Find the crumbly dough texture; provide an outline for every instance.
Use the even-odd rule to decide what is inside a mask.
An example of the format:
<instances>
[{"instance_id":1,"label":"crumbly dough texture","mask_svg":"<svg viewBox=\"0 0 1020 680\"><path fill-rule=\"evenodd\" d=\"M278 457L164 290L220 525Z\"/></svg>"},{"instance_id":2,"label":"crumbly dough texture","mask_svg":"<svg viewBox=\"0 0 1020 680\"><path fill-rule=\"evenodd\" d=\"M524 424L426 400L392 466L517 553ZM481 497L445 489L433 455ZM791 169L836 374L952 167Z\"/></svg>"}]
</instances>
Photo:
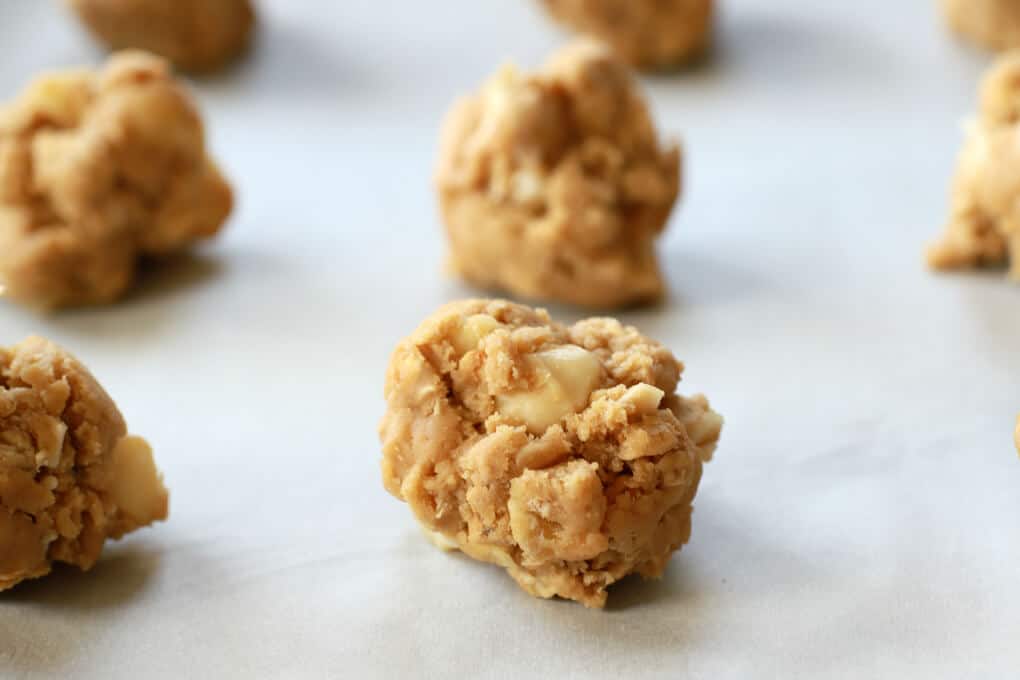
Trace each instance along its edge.
<instances>
[{"instance_id":1,"label":"crumbly dough texture","mask_svg":"<svg viewBox=\"0 0 1020 680\"><path fill-rule=\"evenodd\" d=\"M1020 3L1015 0L941 0L942 9L950 28L964 39L990 50L999 51L1020 47Z\"/></svg>"},{"instance_id":2,"label":"crumbly dough texture","mask_svg":"<svg viewBox=\"0 0 1020 680\"><path fill-rule=\"evenodd\" d=\"M255 24L255 14L251 0L68 0L69 4L96 38L113 50L142 49L165 57L182 69L194 72L208 72L221 68L244 51L250 42Z\"/></svg>"},{"instance_id":3,"label":"crumbly dough texture","mask_svg":"<svg viewBox=\"0 0 1020 680\"><path fill-rule=\"evenodd\" d=\"M943 238L928 249L927 258L931 267L938 269L953 269L1000 264L1011 260L1011 278L1020 279L1020 53L1014 53L1001 58L984 78L981 88L981 105L978 117L967 123L965 141L952 189L950 218Z\"/></svg>"},{"instance_id":4,"label":"crumbly dough texture","mask_svg":"<svg viewBox=\"0 0 1020 680\"><path fill-rule=\"evenodd\" d=\"M145 440L127 435L125 424L119 410L83 365L61 348L37 336L10 348L0 348L0 591L11 587L24 580L48 574L54 562L70 563L86 570L96 563L106 538L115 538L168 516L168 497Z\"/></svg>"},{"instance_id":5,"label":"crumbly dough texture","mask_svg":"<svg viewBox=\"0 0 1020 680\"><path fill-rule=\"evenodd\" d=\"M654 249L655 239L664 228L680 189L680 154L677 146L660 147L649 111L626 67L602 47L584 40L561 50L538 72L529 76L508 65L495 75L478 94L461 100L447 116L437 173L440 208L451 243L451 267L469 281L485 289L503 290L529 299L562 301L602 309L660 298L664 289Z\"/></svg>"},{"instance_id":6,"label":"crumbly dough texture","mask_svg":"<svg viewBox=\"0 0 1020 680\"><path fill-rule=\"evenodd\" d=\"M203 125L190 97L162 59L138 51L115 54L101 71L77 70L42 76L9 106L0 109L0 282L8 299L42 308L110 302L122 296L133 282L140 257L170 255L218 232L232 209L232 191L206 152Z\"/></svg>"},{"instance_id":7,"label":"crumbly dough texture","mask_svg":"<svg viewBox=\"0 0 1020 680\"><path fill-rule=\"evenodd\" d=\"M688 62L704 53L712 42L713 0L542 0L551 16L564 25L605 42L622 58L632 65L642 68L656 69Z\"/></svg>"},{"instance_id":8,"label":"crumbly dough texture","mask_svg":"<svg viewBox=\"0 0 1020 680\"><path fill-rule=\"evenodd\" d=\"M660 577L672 553L686 543L690 535L692 506L704 463L712 457L723 421L702 396L684 397L674 394L683 367L666 348L610 318L592 318L567 327L551 320L546 312L503 301L471 300L444 305L396 348L389 365L385 390L388 408L380 427L383 450L382 470L385 489L408 504L428 535L439 545L504 567L523 589L536 596L570 598L593 608L605 605L606 587L634 571L647 577Z\"/></svg>"}]
</instances>

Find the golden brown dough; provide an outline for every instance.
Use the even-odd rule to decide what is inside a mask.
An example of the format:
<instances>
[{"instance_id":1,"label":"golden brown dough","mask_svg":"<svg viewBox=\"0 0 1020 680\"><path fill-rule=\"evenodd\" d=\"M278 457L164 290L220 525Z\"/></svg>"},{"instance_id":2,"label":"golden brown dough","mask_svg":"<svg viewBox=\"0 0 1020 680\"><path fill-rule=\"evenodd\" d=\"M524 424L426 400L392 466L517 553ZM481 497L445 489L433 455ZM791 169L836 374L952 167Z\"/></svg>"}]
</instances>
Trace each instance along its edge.
<instances>
[{"instance_id":1,"label":"golden brown dough","mask_svg":"<svg viewBox=\"0 0 1020 680\"><path fill-rule=\"evenodd\" d=\"M637 67L655 69L687 62L704 53L712 42L713 0L543 0L543 4L551 15L562 24L607 43L624 60Z\"/></svg>"},{"instance_id":2,"label":"golden brown dough","mask_svg":"<svg viewBox=\"0 0 1020 680\"><path fill-rule=\"evenodd\" d=\"M88 570L97 562L106 538L119 538L129 532L167 517L168 497L152 458L151 450L144 440L129 435L119 410L83 365L65 351L45 339L34 337L10 348L0 347L0 591L11 587L23 580L48 574L54 562L64 562Z\"/></svg>"},{"instance_id":3,"label":"golden brown dough","mask_svg":"<svg viewBox=\"0 0 1020 680\"><path fill-rule=\"evenodd\" d=\"M966 40L991 50L1000 51L1020 47L1020 3L1016 0L941 0L942 8L950 28Z\"/></svg>"},{"instance_id":4,"label":"golden brown dough","mask_svg":"<svg viewBox=\"0 0 1020 680\"><path fill-rule=\"evenodd\" d=\"M677 147L660 148L649 112L625 66L602 47L582 41L559 52L536 75L526 75L509 66L498 72L477 95L459 101L446 120L437 175L440 207L450 241L452 267L467 280L483 288L504 290L526 298L562 301L591 307L608 308L660 298L664 288L653 245L666 223L679 191L680 159Z\"/></svg>"},{"instance_id":5,"label":"golden brown dough","mask_svg":"<svg viewBox=\"0 0 1020 680\"><path fill-rule=\"evenodd\" d=\"M978 117L967 124L966 138L952 190L950 218L942 239L929 248L927 255L929 265L937 269L954 269L1012 262L1011 277L1020 279L1020 51L1000 58L983 80L981 88L981 109Z\"/></svg>"},{"instance_id":6,"label":"golden brown dough","mask_svg":"<svg viewBox=\"0 0 1020 680\"><path fill-rule=\"evenodd\" d=\"M692 505L704 463L712 457L723 421L702 396L684 397L674 394L683 367L666 348L612 319L594 318L567 327L551 320L546 312L503 301L471 300L444 305L396 348L389 365L385 391L388 407L381 424L383 482L388 492L407 502L428 535L441 547L460 550L474 558L502 566L527 592L540 597L560 596L600 608L606 601L606 587L634 571L645 577L660 577L669 559L690 537Z\"/></svg>"},{"instance_id":7,"label":"golden brown dough","mask_svg":"<svg viewBox=\"0 0 1020 680\"><path fill-rule=\"evenodd\" d=\"M0 282L7 297L30 306L49 308L71 305L107 303L121 297L132 284L139 258L172 254L218 232L232 209L232 192L206 152L203 125L189 95L172 76L164 60L144 53L129 52L113 56L100 72L80 70L42 76L0 114Z\"/></svg>"},{"instance_id":8,"label":"golden brown dough","mask_svg":"<svg viewBox=\"0 0 1020 680\"><path fill-rule=\"evenodd\" d=\"M239 55L248 46L255 23L255 15L251 0L68 0L69 4L95 36L112 50L141 49L163 56L182 69L195 72L206 72L218 69Z\"/></svg>"}]
</instances>

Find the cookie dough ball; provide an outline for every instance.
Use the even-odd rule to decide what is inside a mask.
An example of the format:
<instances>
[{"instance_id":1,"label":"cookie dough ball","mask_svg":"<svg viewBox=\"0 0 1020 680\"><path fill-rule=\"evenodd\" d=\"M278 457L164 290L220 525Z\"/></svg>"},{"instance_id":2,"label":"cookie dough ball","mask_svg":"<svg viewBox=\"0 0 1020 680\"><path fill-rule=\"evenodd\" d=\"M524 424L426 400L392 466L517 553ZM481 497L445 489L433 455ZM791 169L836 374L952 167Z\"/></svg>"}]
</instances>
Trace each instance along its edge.
<instances>
[{"instance_id":1,"label":"cookie dough ball","mask_svg":"<svg viewBox=\"0 0 1020 680\"><path fill-rule=\"evenodd\" d=\"M250 0L69 0L71 6L83 22L99 40L113 50L134 48L146 50L167 58L180 68L195 72L206 72L220 68L243 52L250 40L255 23L255 14Z\"/></svg>"},{"instance_id":2,"label":"cookie dough ball","mask_svg":"<svg viewBox=\"0 0 1020 680\"><path fill-rule=\"evenodd\" d=\"M981 108L979 116L967 124L966 138L952 189L950 218L943 238L928 250L928 264L937 269L955 269L1012 262L1011 276L1020 279L1020 53L1014 53L1000 59L985 78L981 90Z\"/></svg>"},{"instance_id":3,"label":"cookie dough ball","mask_svg":"<svg viewBox=\"0 0 1020 680\"><path fill-rule=\"evenodd\" d=\"M942 7L948 23L952 30L965 39L988 49L999 51L1020 47L1020 0L942 0Z\"/></svg>"},{"instance_id":4,"label":"cookie dough ball","mask_svg":"<svg viewBox=\"0 0 1020 680\"><path fill-rule=\"evenodd\" d=\"M124 420L113 402L82 364L62 349L43 338L31 338L18 345L0 349L0 591L24 580L48 574L54 562L70 563L87 571L97 562L106 538L115 538L168 516L168 496L152 458L152 451L143 439L127 435Z\"/></svg>"},{"instance_id":5,"label":"cookie dough ball","mask_svg":"<svg viewBox=\"0 0 1020 680\"><path fill-rule=\"evenodd\" d=\"M711 43L713 14L713 0L543 0L546 9L556 20L573 29L605 42L622 58L634 66L652 69L681 64L701 55Z\"/></svg>"},{"instance_id":6,"label":"cookie dough ball","mask_svg":"<svg viewBox=\"0 0 1020 680\"><path fill-rule=\"evenodd\" d=\"M116 54L101 71L72 71L42 76L8 107L0 109L0 282L8 299L41 308L112 302L130 289L140 258L172 254L218 232L232 209L232 191L206 153L202 121L190 97L163 60L140 52Z\"/></svg>"},{"instance_id":7,"label":"cookie dough ball","mask_svg":"<svg viewBox=\"0 0 1020 680\"><path fill-rule=\"evenodd\" d=\"M444 132L437 178L441 211L450 239L453 269L479 287L508 291L524 298L560 301L603 309L660 298L664 288L654 249L655 239L664 228L679 191L680 155L676 146L660 147L647 107L625 66L596 44L586 42L565 48L534 75L526 75L509 66L493 77L478 94L460 101L449 115Z\"/></svg>"},{"instance_id":8,"label":"cookie dough ball","mask_svg":"<svg viewBox=\"0 0 1020 680\"><path fill-rule=\"evenodd\" d=\"M603 607L608 586L634 571L645 577L660 577L669 559L690 537L692 505L704 463L712 457L723 421L702 396L684 397L674 393L683 367L665 347L610 318L593 318L566 327L552 320L546 312L503 301L473 300L444 305L396 348L390 363L384 392L389 406L381 424L383 482L388 492L407 502L428 535L441 547L460 550L473 558L503 566L524 590L536 596L570 598L591 607Z\"/></svg>"}]
</instances>

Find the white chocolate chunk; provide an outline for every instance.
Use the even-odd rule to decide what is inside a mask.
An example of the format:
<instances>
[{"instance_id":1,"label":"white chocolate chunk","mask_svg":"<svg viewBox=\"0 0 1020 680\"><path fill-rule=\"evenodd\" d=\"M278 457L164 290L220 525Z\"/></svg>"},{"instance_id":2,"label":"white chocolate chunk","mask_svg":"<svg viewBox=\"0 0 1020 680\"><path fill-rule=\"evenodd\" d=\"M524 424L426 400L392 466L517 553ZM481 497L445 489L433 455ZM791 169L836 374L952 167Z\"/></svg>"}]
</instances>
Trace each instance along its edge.
<instances>
[{"instance_id":1,"label":"white chocolate chunk","mask_svg":"<svg viewBox=\"0 0 1020 680\"><path fill-rule=\"evenodd\" d=\"M519 171L514 174L512 179L513 187L513 197L516 202L525 204L538 200L542 197L543 189L543 182L537 173L531 170L525 169Z\"/></svg>"},{"instance_id":2,"label":"white chocolate chunk","mask_svg":"<svg viewBox=\"0 0 1020 680\"><path fill-rule=\"evenodd\" d=\"M484 314L475 314L465 319L453 340L454 346L458 353L462 355L477 348L481 340L487 335L501 326L499 322L491 316Z\"/></svg>"},{"instance_id":3,"label":"white chocolate chunk","mask_svg":"<svg viewBox=\"0 0 1020 680\"><path fill-rule=\"evenodd\" d=\"M36 466L55 468L59 464L67 430L67 425L60 420L49 415L35 414L29 418L38 448L35 458Z\"/></svg>"},{"instance_id":4,"label":"white chocolate chunk","mask_svg":"<svg viewBox=\"0 0 1020 680\"><path fill-rule=\"evenodd\" d=\"M645 383L640 383L629 388L620 401L632 412L636 414L641 415L653 413L658 410L660 404L665 395L664 391L656 387Z\"/></svg>"},{"instance_id":5,"label":"white chocolate chunk","mask_svg":"<svg viewBox=\"0 0 1020 680\"><path fill-rule=\"evenodd\" d=\"M112 462L114 469L110 491L112 498L122 512L138 522L147 523L164 516L168 499L168 495L153 459L151 448L145 440L139 437L127 436L120 440L114 450Z\"/></svg>"},{"instance_id":6,"label":"white chocolate chunk","mask_svg":"<svg viewBox=\"0 0 1020 680\"><path fill-rule=\"evenodd\" d=\"M459 548L458 544L450 538L439 532L428 528L422 525L421 529L426 538L438 548L445 551L453 551Z\"/></svg>"},{"instance_id":7,"label":"white chocolate chunk","mask_svg":"<svg viewBox=\"0 0 1020 680\"><path fill-rule=\"evenodd\" d=\"M723 422L723 417L712 411L706 411L700 418L694 421L689 421L684 423L688 435L696 445L701 446L713 441L717 439L721 430Z\"/></svg>"},{"instance_id":8,"label":"white chocolate chunk","mask_svg":"<svg viewBox=\"0 0 1020 680\"><path fill-rule=\"evenodd\" d=\"M503 414L522 421L531 432L540 434L570 414L579 412L587 406L592 391L597 387L601 372L601 364L595 355L575 345L564 345L528 356L528 361L538 377L536 389L501 395L497 398L499 409Z\"/></svg>"}]
</instances>

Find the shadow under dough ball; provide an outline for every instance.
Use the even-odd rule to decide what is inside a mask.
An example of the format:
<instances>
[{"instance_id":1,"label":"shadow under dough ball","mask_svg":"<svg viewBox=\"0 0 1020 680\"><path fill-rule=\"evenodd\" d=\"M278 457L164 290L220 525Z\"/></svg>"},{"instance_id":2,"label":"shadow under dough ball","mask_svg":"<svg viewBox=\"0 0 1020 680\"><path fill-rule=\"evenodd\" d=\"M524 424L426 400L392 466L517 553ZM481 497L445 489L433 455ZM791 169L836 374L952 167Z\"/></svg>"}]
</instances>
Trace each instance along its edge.
<instances>
[{"instance_id":1,"label":"shadow under dough ball","mask_svg":"<svg viewBox=\"0 0 1020 680\"><path fill-rule=\"evenodd\" d=\"M146 50L167 58L180 68L191 72L206 72L219 69L238 56L248 47L255 24L255 12L250 0L67 0L82 21L99 40L113 50L136 48Z\"/></svg>"},{"instance_id":2,"label":"shadow under dough ball","mask_svg":"<svg viewBox=\"0 0 1020 680\"><path fill-rule=\"evenodd\" d=\"M459 275L481 288L507 291L527 299L558 301L601 309L658 299L665 291L655 252L655 240L666 225L680 188L680 151L675 145L660 146L648 109L627 67L605 48L590 41L580 41L558 52L534 75L507 66L492 77L477 94L461 99L446 116L436 177L441 212L450 243L450 264Z\"/></svg>"},{"instance_id":3,"label":"shadow under dough ball","mask_svg":"<svg viewBox=\"0 0 1020 680\"><path fill-rule=\"evenodd\" d=\"M951 213L942 238L927 250L929 266L938 269L958 269L1011 262L1010 277L1020 280L1020 146L1017 142L1020 137L1020 53L1001 56L983 79L980 90L980 112L966 125L966 137L951 190Z\"/></svg>"},{"instance_id":4,"label":"shadow under dough ball","mask_svg":"<svg viewBox=\"0 0 1020 680\"><path fill-rule=\"evenodd\" d=\"M549 14L565 26L605 42L623 59L632 65L647 69L659 69L689 62L703 54L711 44L714 7L714 0L541 0Z\"/></svg>"},{"instance_id":5,"label":"shadow under dough ball","mask_svg":"<svg viewBox=\"0 0 1020 680\"><path fill-rule=\"evenodd\" d=\"M123 417L111 399L80 362L50 341L36 337L9 348L0 347L0 591L24 580L48 574L55 562L69 563L87 571L97 562L105 542L167 517L168 497L146 441L127 434Z\"/></svg>"},{"instance_id":6,"label":"shadow under dough ball","mask_svg":"<svg viewBox=\"0 0 1020 680\"><path fill-rule=\"evenodd\" d=\"M502 566L525 591L540 597L560 596L594 608L605 605L607 586L634 572L650 579L661 576L672 554L689 540L693 502L704 465L713 455L723 422L703 396L684 397L675 393L683 366L665 347L611 318L588 319L568 326L553 321L545 311L498 300L470 300L444 305L396 348L389 365L385 388L387 410L380 426L383 484L391 494L407 502L426 534L441 548L461 550L472 558Z\"/></svg>"},{"instance_id":7,"label":"shadow under dough ball","mask_svg":"<svg viewBox=\"0 0 1020 680\"><path fill-rule=\"evenodd\" d=\"M941 0L943 12L950 28L967 41L991 50L1002 51L1020 47L1020 3L1016 0Z\"/></svg>"},{"instance_id":8,"label":"shadow under dough ball","mask_svg":"<svg viewBox=\"0 0 1020 680\"><path fill-rule=\"evenodd\" d=\"M42 76L8 107L0 109L0 285L6 298L35 308L107 303L119 298L131 287L140 258L173 254L217 233L232 210L232 191L206 152L203 124L188 92L172 75L165 60L139 51L115 54L100 71L72 70Z\"/></svg>"}]
</instances>

